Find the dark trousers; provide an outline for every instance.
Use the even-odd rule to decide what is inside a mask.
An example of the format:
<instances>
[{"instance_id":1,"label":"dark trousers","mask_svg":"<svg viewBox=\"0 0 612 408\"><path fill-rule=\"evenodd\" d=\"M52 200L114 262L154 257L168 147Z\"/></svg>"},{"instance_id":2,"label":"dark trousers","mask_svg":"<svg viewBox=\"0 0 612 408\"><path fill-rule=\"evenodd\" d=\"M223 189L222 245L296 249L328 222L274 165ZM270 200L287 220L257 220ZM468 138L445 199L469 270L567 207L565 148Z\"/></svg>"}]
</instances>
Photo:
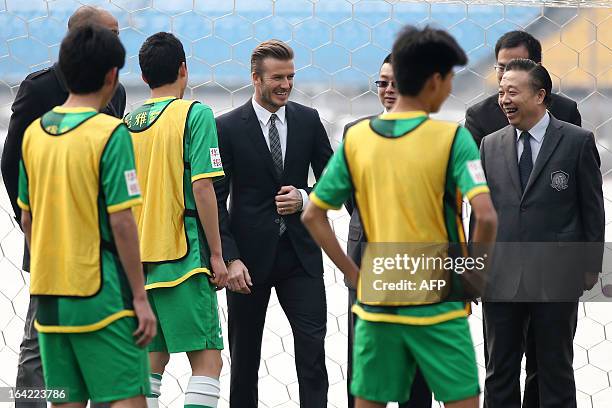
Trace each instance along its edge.
<instances>
[{"instance_id":1,"label":"dark trousers","mask_svg":"<svg viewBox=\"0 0 612 408\"><path fill-rule=\"evenodd\" d=\"M37 307L37 301L36 297L31 297L27 313L24 330L24 335L20 347L16 383L16 387L21 388L44 388L44 380L38 341L38 335L34 325ZM15 402L15 408L46 408L47 404L44 402Z\"/></svg>"},{"instance_id":2,"label":"dark trousers","mask_svg":"<svg viewBox=\"0 0 612 408\"><path fill-rule=\"evenodd\" d=\"M249 295L227 292L228 315L228 332L231 361L230 408L258 408L258 371L260 363L262 338L267 308L272 287L274 287L280 304L290 323L294 339L295 361L299 386L300 408L327 408L328 379L325 363L324 341L326 333L327 310L323 277L312 277L306 274L299 261L287 232L279 240L275 262L272 272L265 282L258 282L256 276L252 276L254 284Z\"/></svg>"},{"instance_id":3,"label":"dark trousers","mask_svg":"<svg viewBox=\"0 0 612 408\"><path fill-rule=\"evenodd\" d=\"M399 408L431 408L432 404L432 394L427 385L421 372L418 368L411 388L410 399L403 403L399 404ZM354 338L355 320L351 308L356 300L356 290L349 288L348 308L348 350L347 373L347 384L348 408L354 408L354 398L350 391L350 385L352 378L353 355L352 354Z\"/></svg>"},{"instance_id":4,"label":"dark trousers","mask_svg":"<svg viewBox=\"0 0 612 408\"><path fill-rule=\"evenodd\" d=\"M525 334L529 324L529 334L526 338L532 337L532 354L527 357L537 364L538 403L541 408L576 408L576 393L573 368L573 340L577 323L578 302L554 303L508 303L484 302L483 307L483 318L486 330L488 357L486 365L486 374L484 399L487 408L519 408L521 404L519 377L520 373L520 365L526 342Z\"/></svg>"},{"instance_id":5,"label":"dark trousers","mask_svg":"<svg viewBox=\"0 0 612 408\"><path fill-rule=\"evenodd\" d=\"M526 376L522 406L524 408L539 408L539 391L537 373L537 362L535 344L535 339L533 335L533 331L529 328L530 324L528 322L525 337ZM486 368L488 361L487 336L485 321L483 320L482 324L483 326L484 351L485 365ZM488 408L485 400L483 407Z\"/></svg>"},{"instance_id":6,"label":"dark trousers","mask_svg":"<svg viewBox=\"0 0 612 408\"><path fill-rule=\"evenodd\" d=\"M523 408L539 408L539 392L538 379L536 345L535 338L533 334L533 329L528 325L526 337L525 353L526 361L526 375L523 399ZM574 326L574 334L576 328Z\"/></svg>"},{"instance_id":7,"label":"dark trousers","mask_svg":"<svg viewBox=\"0 0 612 408\"><path fill-rule=\"evenodd\" d=\"M28 308L24 330L24 335L20 347L16 385L17 388L44 388L44 379L37 331L34 326L38 302L36 297L30 297L30 302ZM27 402L15 401L15 408L47 408L46 402ZM106 408L111 405L108 403L93 403L91 407L100 408Z\"/></svg>"}]
</instances>

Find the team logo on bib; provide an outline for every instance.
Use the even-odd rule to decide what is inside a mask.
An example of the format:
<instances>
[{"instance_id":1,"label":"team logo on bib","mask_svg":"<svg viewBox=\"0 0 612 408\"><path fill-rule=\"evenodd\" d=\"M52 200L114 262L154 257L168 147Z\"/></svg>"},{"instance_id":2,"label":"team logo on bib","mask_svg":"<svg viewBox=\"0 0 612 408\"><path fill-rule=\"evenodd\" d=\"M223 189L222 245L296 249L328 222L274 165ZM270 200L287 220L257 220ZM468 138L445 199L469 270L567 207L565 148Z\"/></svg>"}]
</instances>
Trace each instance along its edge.
<instances>
[{"instance_id":1,"label":"team logo on bib","mask_svg":"<svg viewBox=\"0 0 612 408\"><path fill-rule=\"evenodd\" d=\"M568 187L569 174L559 170L552 173L551 174L551 185L555 190L560 191L567 189Z\"/></svg>"},{"instance_id":2,"label":"team logo on bib","mask_svg":"<svg viewBox=\"0 0 612 408\"><path fill-rule=\"evenodd\" d=\"M466 163L468 170L473 182L476 184L481 184L486 183L486 178L483 170L482 165L480 160L473 160Z\"/></svg>"},{"instance_id":3,"label":"team logo on bib","mask_svg":"<svg viewBox=\"0 0 612 408\"><path fill-rule=\"evenodd\" d=\"M222 163L220 153L218 148L210 148L210 153L211 163L213 168L222 168Z\"/></svg>"},{"instance_id":4,"label":"team logo on bib","mask_svg":"<svg viewBox=\"0 0 612 408\"><path fill-rule=\"evenodd\" d=\"M124 172L124 175L128 191L128 195L131 196L136 196L141 194L137 177L136 171L134 170L129 170Z\"/></svg>"}]
</instances>

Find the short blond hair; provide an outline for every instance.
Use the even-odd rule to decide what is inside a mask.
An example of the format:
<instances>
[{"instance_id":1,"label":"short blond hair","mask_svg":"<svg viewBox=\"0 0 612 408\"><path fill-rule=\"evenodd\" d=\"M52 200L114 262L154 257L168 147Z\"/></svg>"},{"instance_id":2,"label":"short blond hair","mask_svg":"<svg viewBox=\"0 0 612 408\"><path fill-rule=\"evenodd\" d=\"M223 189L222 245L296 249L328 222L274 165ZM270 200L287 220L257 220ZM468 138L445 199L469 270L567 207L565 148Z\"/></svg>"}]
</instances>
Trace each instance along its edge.
<instances>
[{"instance_id":1,"label":"short blond hair","mask_svg":"<svg viewBox=\"0 0 612 408\"><path fill-rule=\"evenodd\" d=\"M268 58L272 58L285 61L294 59L294 53L292 49L289 45L282 41L273 39L260 43L253 51L251 58L251 71L260 74L261 72L261 65L264 59Z\"/></svg>"}]
</instances>

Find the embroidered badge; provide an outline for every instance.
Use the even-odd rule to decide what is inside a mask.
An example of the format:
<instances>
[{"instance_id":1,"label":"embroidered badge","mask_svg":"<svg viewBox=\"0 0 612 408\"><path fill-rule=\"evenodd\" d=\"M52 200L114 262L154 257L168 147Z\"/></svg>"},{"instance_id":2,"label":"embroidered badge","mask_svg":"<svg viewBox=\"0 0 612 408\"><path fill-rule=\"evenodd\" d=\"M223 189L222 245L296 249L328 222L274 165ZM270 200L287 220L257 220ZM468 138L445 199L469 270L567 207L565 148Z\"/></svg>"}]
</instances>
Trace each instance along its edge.
<instances>
[{"instance_id":1,"label":"embroidered badge","mask_svg":"<svg viewBox=\"0 0 612 408\"><path fill-rule=\"evenodd\" d=\"M220 153L218 148L210 148L210 155L211 163L213 168L223 168Z\"/></svg>"},{"instance_id":2,"label":"embroidered badge","mask_svg":"<svg viewBox=\"0 0 612 408\"><path fill-rule=\"evenodd\" d=\"M561 191L567 189L568 187L569 174L563 171L558 171L551 173L551 186L552 187L558 191Z\"/></svg>"},{"instance_id":3,"label":"embroidered badge","mask_svg":"<svg viewBox=\"0 0 612 408\"><path fill-rule=\"evenodd\" d=\"M139 185L136 172L135 170L124 171L124 175L128 191L128 195L131 196L136 196L141 194Z\"/></svg>"},{"instance_id":4,"label":"embroidered badge","mask_svg":"<svg viewBox=\"0 0 612 408\"><path fill-rule=\"evenodd\" d=\"M467 161L467 167L472 180L476 184L481 184L486 183L486 180L482 165L480 160L474 160L470 161Z\"/></svg>"}]
</instances>

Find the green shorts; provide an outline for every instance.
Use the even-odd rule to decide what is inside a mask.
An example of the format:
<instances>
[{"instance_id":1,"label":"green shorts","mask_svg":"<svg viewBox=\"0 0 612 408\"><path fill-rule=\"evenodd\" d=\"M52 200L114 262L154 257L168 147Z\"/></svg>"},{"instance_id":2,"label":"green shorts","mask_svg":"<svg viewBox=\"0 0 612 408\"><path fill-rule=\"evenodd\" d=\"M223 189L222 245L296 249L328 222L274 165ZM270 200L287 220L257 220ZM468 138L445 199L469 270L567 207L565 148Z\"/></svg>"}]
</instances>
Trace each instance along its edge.
<instances>
[{"instance_id":1,"label":"green shorts","mask_svg":"<svg viewBox=\"0 0 612 408\"><path fill-rule=\"evenodd\" d=\"M66 389L67 399L48 399L52 402L85 402L89 399L93 402L108 402L126 399L150 393L148 353L146 349L138 347L132 334L137 327L135 318L129 317L120 319L97 331L80 333L39 333L39 341L45 382L48 389Z\"/></svg>"},{"instance_id":2,"label":"green shorts","mask_svg":"<svg viewBox=\"0 0 612 408\"><path fill-rule=\"evenodd\" d=\"M353 377L351 385L351 392L355 397L376 402L404 402L409 399L411 386L418 366L437 401L448 402L458 401L477 396L480 392L473 344L466 317L463 317L432 325L412 325L372 322L357 318L353 351Z\"/></svg>"},{"instance_id":3,"label":"green shorts","mask_svg":"<svg viewBox=\"0 0 612 408\"><path fill-rule=\"evenodd\" d=\"M212 349L223 350L223 340L218 311L217 295L214 285L210 283L207 275L199 272L176 286L167 288L155 288L147 291L151 306L157 317L157 335L149 346L149 351L158 351L174 353Z\"/></svg>"}]
</instances>

